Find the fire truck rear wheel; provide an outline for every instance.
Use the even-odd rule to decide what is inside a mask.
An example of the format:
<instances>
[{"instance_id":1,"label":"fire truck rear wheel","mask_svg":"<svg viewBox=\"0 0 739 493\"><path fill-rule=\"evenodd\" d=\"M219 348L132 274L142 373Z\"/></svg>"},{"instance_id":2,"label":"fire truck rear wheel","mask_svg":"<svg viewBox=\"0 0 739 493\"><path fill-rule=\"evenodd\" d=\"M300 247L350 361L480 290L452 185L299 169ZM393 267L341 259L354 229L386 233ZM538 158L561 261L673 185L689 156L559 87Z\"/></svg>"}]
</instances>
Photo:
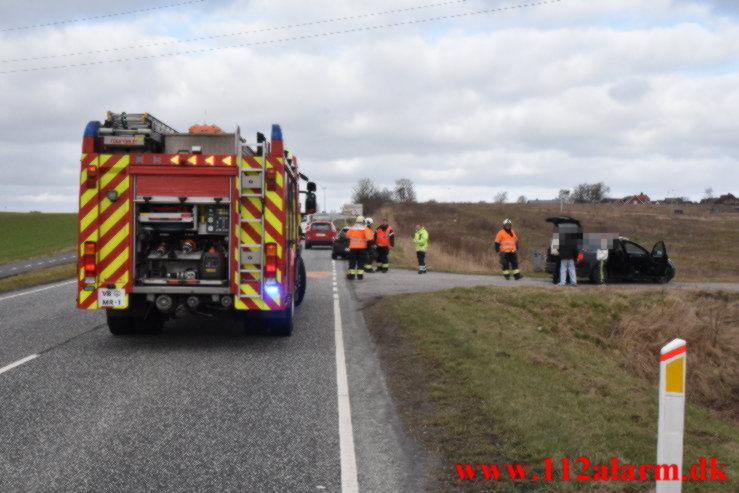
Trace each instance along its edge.
<instances>
[{"instance_id":1,"label":"fire truck rear wheel","mask_svg":"<svg viewBox=\"0 0 739 493\"><path fill-rule=\"evenodd\" d=\"M113 310L106 310L106 316L108 328L113 335L120 336L133 335L136 331L136 326L133 317L116 315L112 314Z\"/></svg>"},{"instance_id":2,"label":"fire truck rear wheel","mask_svg":"<svg viewBox=\"0 0 739 493\"><path fill-rule=\"evenodd\" d=\"M295 306L299 306L302 302L306 291L307 283L307 278L305 266L302 258L298 258L297 275L296 285L295 292Z\"/></svg>"},{"instance_id":3,"label":"fire truck rear wheel","mask_svg":"<svg viewBox=\"0 0 739 493\"><path fill-rule=\"evenodd\" d=\"M287 337L291 336L293 328L293 316L295 303L293 298L293 301L288 309L279 311L270 318L268 322L270 333L276 336L283 337Z\"/></svg>"}]
</instances>

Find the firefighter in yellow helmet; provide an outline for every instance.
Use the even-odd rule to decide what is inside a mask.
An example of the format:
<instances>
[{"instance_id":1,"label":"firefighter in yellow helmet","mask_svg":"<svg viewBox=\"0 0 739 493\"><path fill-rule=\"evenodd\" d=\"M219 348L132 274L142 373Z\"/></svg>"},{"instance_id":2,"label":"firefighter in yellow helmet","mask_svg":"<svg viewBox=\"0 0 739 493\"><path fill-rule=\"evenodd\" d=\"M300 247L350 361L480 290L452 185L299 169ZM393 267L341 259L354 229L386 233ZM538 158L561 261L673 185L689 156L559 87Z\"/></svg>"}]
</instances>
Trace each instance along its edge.
<instances>
[{"instance_id":1,"label":"firefighter in yellow helmet","mask_svg":"<svg viewBox=\"0 0 739 493\"><path fill-rule=\"evenodd\" d=\"M512 221L507 218L503 221L503 228L497 234L495 238L495 249L499 254L499 259L502 269L503 277L509 281L512 273L515 280L519 280L522 276L519 269L517 253L519 244L518 236L512 228Z\"/></svg>"},{"instance_id":2,"label":"firefighter in yellow helmet","mask_svg":"<svg viewBox=\"0 0 739 493\"><path fill-rule=\"evenodd\" d=\"M368 248L370 246L374 236L371 230L367 227L363 216L358 216L354 225L348 230L346 235L349 240L349 246L350 250L349 257L349 267L347 275L347 279L352 280L356 278L362 281L364 273L364 269Z\"/></svg>"}]
</instances>

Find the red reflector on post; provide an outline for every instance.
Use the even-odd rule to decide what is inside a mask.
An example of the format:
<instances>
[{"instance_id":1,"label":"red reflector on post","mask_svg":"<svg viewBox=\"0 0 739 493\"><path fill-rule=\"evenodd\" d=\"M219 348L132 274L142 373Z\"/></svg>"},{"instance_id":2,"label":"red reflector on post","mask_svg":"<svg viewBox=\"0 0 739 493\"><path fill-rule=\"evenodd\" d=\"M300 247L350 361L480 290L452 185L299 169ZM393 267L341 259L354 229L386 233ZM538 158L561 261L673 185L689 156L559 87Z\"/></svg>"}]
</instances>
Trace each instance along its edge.
<instances>
[{"instance_id":1,"label":"red reflector on post","mask_svg":"<svg viewBox=\"0 0 739 493\"><path fill-rule=\"evenodd\" d=\"M267 243L265 246L265 273L266 277L271 278L275 278L277 269L277 245L274 243Z\"/></svg>"}]
</instances>

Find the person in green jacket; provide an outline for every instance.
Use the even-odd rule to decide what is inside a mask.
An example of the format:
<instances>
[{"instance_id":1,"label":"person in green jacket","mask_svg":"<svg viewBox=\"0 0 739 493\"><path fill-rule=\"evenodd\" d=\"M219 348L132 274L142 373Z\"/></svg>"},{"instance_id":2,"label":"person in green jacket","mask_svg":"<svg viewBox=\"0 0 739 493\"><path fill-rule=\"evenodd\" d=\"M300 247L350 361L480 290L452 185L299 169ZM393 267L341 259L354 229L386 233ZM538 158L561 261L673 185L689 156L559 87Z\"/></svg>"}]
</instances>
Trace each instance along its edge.
<instances>
[{"instance_id":1,"label":"person in green jacket","mask_svg":"<svg viewBox=\"0 0 739 493\"><path fill-rule=\"evenodd\" d=\"M425 259L426 252L428 245L428 233L422 225L416 225L415 227L416 231L414 237L414 241L419 267L418 273L423 274L427 273Z\"/></svg>"}]
</instances>

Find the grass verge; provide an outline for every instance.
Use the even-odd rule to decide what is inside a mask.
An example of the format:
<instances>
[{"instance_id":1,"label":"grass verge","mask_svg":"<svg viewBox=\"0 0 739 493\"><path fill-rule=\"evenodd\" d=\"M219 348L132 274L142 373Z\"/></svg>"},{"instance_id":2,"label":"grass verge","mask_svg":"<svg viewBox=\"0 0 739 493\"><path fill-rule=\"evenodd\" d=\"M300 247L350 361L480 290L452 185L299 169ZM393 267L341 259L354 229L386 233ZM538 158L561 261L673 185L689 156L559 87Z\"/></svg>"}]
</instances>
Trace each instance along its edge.
<instances>
[{"instance_id":1,"label":"grass verge","mask_svg":"<svg viewBox=\"0 0 739 493\"><path fill-rule=\"evenodd\" d=\"M654 464L656 455L658 348L676 336L685 338L689 343L684 465L693 464L700 457L717 457L726 467L731 482L686 482L683 491L739 491L739 415L739 294L692 292L637 292L622 290L545 290L528 288L506 291L492 288L456 289L443 292L388 297L366 310L367 323L380 348L390 386L407 430L438 458L438 466L429 480L428 491L650 491L654 482L583 481L517 482L459 481L454 464L532 464L531 472L543 474L543 459L552 457L556 465L561 458L588 457L593 464L608 464L613 456L622 464Z\"/></svg>"},{"instance_id":2,"label":"grass verge","mask_svg":"<svg viewBox=\"0 0 739 493\"><path fill-rule=\"evenodd\" d=\"M6 278L0 279L0 293L22 289L37 285L59 281L75 277L76 264L65 265L52 267L29 272Z\"/></svg>"},{"instance_id":3,"label":"grass verge","mask_svg":"<svg viewBox=\"0 0 739 493\"><path fill-rule=\"evenodd\" d=\"M15 261L60 253L74 250L75 246L77 230L77 214L71 213L0 213L0 230L4 232L0 239L0 264L10 263Z\"/></svg>"}]
</instances>

